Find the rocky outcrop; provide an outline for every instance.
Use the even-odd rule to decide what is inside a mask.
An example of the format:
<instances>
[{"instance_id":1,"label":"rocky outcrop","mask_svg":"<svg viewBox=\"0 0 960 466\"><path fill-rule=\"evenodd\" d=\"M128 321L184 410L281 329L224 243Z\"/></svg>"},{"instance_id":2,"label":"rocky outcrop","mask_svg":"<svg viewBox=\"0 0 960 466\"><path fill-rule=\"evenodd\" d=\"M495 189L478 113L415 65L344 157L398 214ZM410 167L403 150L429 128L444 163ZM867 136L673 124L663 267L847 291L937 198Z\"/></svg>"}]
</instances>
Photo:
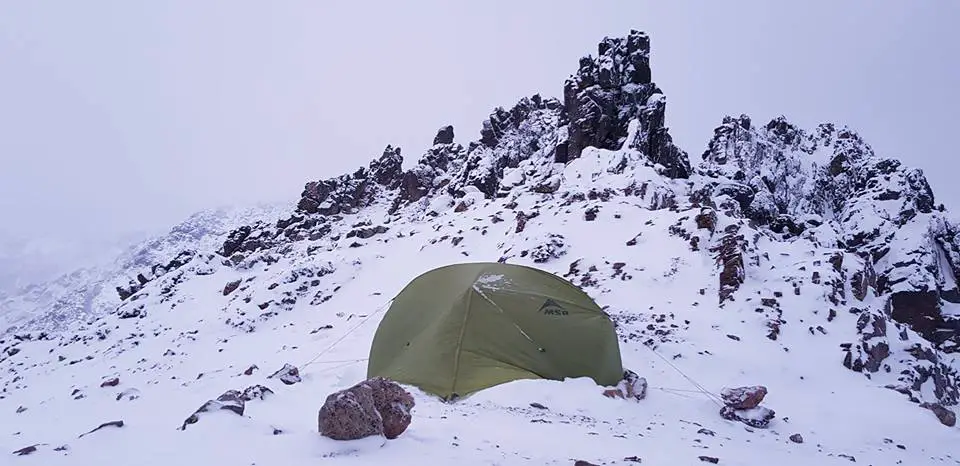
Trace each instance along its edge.
<instances>
[{"instance_id":1,"label":"rocky outcrop","mask_svg":"<svg viewBox=\"0 0 960 466\"><path fill-rule=\"evenodd\" d=\"M402 163L401 150L388 145L379 159L370 162L369 167L362 167L353 173L325 180L309 182L305 186L298 204L298 211L310 214L319 214L327 216L354 213L359 209L371 204L382 189L395 189L401 185L401 167Z\"/></svg>"},{"instance_id":2,"label":"rocky outcrop","mask_svg":"<svg viewBox=\"0 0 960 466\"><path fill-rule=\"evenodd\" d=\"M829 297L832 305L846 305L845 284L849 281L854 300L862 302L875 295L886 305L883 310L857 310L859 342L844 344L844 366L868 375L881 371L901 374L895 386L915 394L927 380L940 385L934 392L941 403L956 403L952 394L957 391L949 363L942 358L919 359L897 351L886 331L896 323L903 324L931 344L928 351L951 353L960 350L960 318L944 310L960 300L956 279L960 257L957 228L945 219L922 172L902 165L899 161L878 157L864 140L850 129L827 123L807 132L779 116L765 125L755 125L748 116L725 117L708 145L698 170L706 177L717 180L706 185L714 200L726 195L737 199L739 209L725 209L725 213L743 217L782 240L804 237L821 246L859 259L848 276L841 261L836 276L823 283L833 287ZM895 338L907 341L908 335L901 331ZM726 289L732 289L737 281L728 279Z\"/></svg>"},{"instance_id":3,"label":"rocky outcrop","mask_svg":"<svg viewBox=\"0 0 960 466\"><path fill-rule=\"evenodd\" d=\"M566 81L564 88L565 119L568 123L568 138L562 151L566 153L565 161L577 158L586 147L616 150L625 145L640 150L650 162L666 167L665 175L674 178L686 178L691 172L687 154L675 146L664 124L665 120L665 96L652 81L649 61L650 41L647 34L633 29L625 38L605 38L599 44L596 59L589 56L581 58L578 71ZM632 141L627 141L629 123L633 120L639 120L639 127Z\"/></svg>"},{"instance_id":4,"label":"rocky outcrop","mask_svg":"<svg viewBox=\"0 0 960 466\"><path fill-rule=\"evenodd\" d=\"M744 247L745 238L740 232L740 225L733 224L726 228L720 240L710 251L715 254L714 258L717 265L720 268L718 294L720 304L733 300L733 296L745 279Z\"/></svg>"},{"instance_id":5,"label":"rocky outcrop","mask_svg":"<svg viewBox=\"0 0 960 466\"><path fill-rule=\"evenodd\" d=\"M126 300L139 291L147 284L157 278L182 267L192 260L196 254L195 251L182 251L165 264L154 264L147 273L138 273L135 280L131 279L126 286L118 286L116 289L121 301Z\"/></svg>"},{"instance_id":6,"label":"rocky outcrop","mask_svg":"<svg viewBox=\"0 0 960 466\"><path fill-rule=\"evenodd\" d=\"M557 144L559 127L562 117L562 104L556 99L545 99L537 94L522 99L509 110L498 107L482 125L480 141L469 145L462 168L454 177L449 192L458 197L464 195L470 187L476 188L487 197L500 196L506 170L518 168L525 161L532 161L533 176L522 184L537 185L549 174L549 167L554 163L565 163L568 157Z\"/></svg>"}]
</instances>

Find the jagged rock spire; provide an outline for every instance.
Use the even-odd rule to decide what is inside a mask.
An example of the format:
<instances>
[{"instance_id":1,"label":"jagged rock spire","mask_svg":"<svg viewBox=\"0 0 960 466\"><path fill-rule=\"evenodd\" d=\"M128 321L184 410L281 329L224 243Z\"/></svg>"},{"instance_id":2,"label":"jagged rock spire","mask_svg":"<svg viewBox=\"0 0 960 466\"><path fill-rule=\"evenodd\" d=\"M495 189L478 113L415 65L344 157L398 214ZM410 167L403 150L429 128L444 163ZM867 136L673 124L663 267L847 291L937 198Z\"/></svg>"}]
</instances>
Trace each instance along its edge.
<instances>
[{"instance_id":1,"label":"jagged rock spire","mask_svg":"<svg viewBox=\"0 0 960 466\"><path fill-rule=\"evenodd\" d=\"M687 154L675 146L665 126L665 101L659 88L652 82L649 63L650 43L648 34L632 29L626 38L604 38L598 46L598 58L587 56L580 59L580 65L576 74L567 79L564 88L564 103L568 126L568 140L563 150L569 159L577 158L586 146L615 150L625 145L642 151L651 162L660 164L667 168L666 175L676 178L687 178L691 172ZM639 130L633 141L626 141L630 120L640 119Z\"/></svg>"}]
</instances>

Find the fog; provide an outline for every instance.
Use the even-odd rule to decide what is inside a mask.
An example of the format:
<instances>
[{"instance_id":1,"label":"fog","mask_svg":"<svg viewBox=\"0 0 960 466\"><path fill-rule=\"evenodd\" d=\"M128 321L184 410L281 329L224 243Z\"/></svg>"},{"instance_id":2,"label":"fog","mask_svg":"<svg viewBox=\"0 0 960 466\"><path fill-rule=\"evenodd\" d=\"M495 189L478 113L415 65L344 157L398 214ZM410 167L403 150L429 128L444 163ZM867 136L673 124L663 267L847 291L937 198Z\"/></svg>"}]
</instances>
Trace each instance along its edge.
<instances>
[{"instance_id":1,"label":"fog","mask_svg":"<svg viewBox=\"0 0 960 466\"><path fill-rule=\"evenodd\" d=\"M960 81L960 2L677 2L649 1L317 2L189 1L139 2L90 0L83 2L3 2L0 14L0 233L13 236L64 238L110 237L133 231L162 229L201 209L226 204L295 200L307 181L352 171L380 154L386 144L400 145L409 165L427 148L440 125L453 124L459 143L477 139L482 120L494 109L535 93L560 98L564 79L576 70L579 56L596 53L596 44L603 36L623 36L633 27L651 34L653 77L667 96L667 122L678 144L696 161L723 115L750 114L757 122L783 115L804 127L830 120L856 128L878 152L924 170L940 202L960 210L960 185L954 181Z\"/></svg>"}]
</instances>

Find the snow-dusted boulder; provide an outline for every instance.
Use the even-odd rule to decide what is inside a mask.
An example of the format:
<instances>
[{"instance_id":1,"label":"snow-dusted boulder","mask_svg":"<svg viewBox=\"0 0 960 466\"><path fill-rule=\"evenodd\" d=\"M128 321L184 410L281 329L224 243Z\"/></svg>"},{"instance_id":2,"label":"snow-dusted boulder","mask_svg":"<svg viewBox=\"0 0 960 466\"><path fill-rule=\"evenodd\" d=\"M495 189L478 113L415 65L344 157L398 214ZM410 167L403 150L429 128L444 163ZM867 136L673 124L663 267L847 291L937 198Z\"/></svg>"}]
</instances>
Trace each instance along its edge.
<instances>
[{"instance_id":1,"label":"snow-dusted boulder","mask_svg":"<svg viewBox=\"0 0 960 466\"><path fill-rule=\"evenodd\" d=\"M412 396L396 383L380 377L375 377L328 396L318 415L318 429L321 434L335 440L355 440L371 436L382 436L393 440L404 432L412 420L411 411L415 404Z\"/></svg>"}]
</instances>

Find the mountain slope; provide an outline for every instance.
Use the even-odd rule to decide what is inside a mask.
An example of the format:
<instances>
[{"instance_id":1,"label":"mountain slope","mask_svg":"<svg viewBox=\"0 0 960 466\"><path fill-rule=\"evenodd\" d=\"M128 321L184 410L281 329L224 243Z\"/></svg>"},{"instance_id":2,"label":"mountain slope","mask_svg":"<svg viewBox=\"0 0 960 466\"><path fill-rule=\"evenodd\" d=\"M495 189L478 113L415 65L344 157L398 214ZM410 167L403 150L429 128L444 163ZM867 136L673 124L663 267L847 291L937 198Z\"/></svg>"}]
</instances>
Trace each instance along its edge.
<instances>
[{"instance_id":1,"label":"mountain slope","mask_svg":"<svg viewBox=\"0 0 960 466\"><path fill-rule=\"evenodd\" d=\"M11 293L0 294L0 336L14 332L63 330L65 325L100 316L113 310L121 303L122 294L117 293L117 287L128 289L139 285L138 275L152 275L160 272L159 264L166 268L180 256L217 247L230 231L254 218L272 218L289 208L286 204L266 204L250 207L213 209L196 213L172 228L165 234L138 241L130 245L117 245L123 251L115 257L91 263L48 281L39 281L14 289Z\"/></svg>"},{"instance_id":2,"label":"mountain slope","mask_svg":"<svg viewBox=\"0 0 960 466\"><path fill-rule=\"evenodd\" d=\"M68 332L19 334L3 342L0 412L11 413L11 429L0 440L10 450L41 444L15 462L90 464L127 459L140 464L310 464L323 459L351 465L378 461L421 465L425 452L442 463L491 464L630 464L636 456L645 464L698 464L716 457L720 464L957 464L956 427L941 424L957 403L956 275L960 269L960 240L920 173L878 156L850 129L828 124L807 132L780 118L758 127L747 117L725 118L699 161L674 145L664 124L665 97L651 80L648 36L634 30L625 38L606 38L565 83L563 101L532 95L508 110L498 107L482 125L479 140L458 144L452 127L444 127L414 167L404 172L399 148L388 146L382 155L354 173L306 184L296 208L277 220L265 218L234 229L221 244L180 257L177 264L119 288L116 313L71 326ZM443 403L409 387L416 400L411 427L397 440L336 443L317 435L316 416L326 394L363 380L371 337L391 297L419 273L456 261L498 261L534 265L569 279L593 296L616 321L625 365L650 381L650 394L640 402L606 398L590 380L524 381L502 385L452 404ZM716 396L724 387L763 384L776 417L766 430L721 418ZM228 411L205 413L196 424L177 429L198 406L228 390L261 384L273 393L247 401L242 417ZM287 363L297 366L300 379L290 385L270 376ZM125 424L76 437L100 424L120 418Z\"/></svg>"}]
</instances>

